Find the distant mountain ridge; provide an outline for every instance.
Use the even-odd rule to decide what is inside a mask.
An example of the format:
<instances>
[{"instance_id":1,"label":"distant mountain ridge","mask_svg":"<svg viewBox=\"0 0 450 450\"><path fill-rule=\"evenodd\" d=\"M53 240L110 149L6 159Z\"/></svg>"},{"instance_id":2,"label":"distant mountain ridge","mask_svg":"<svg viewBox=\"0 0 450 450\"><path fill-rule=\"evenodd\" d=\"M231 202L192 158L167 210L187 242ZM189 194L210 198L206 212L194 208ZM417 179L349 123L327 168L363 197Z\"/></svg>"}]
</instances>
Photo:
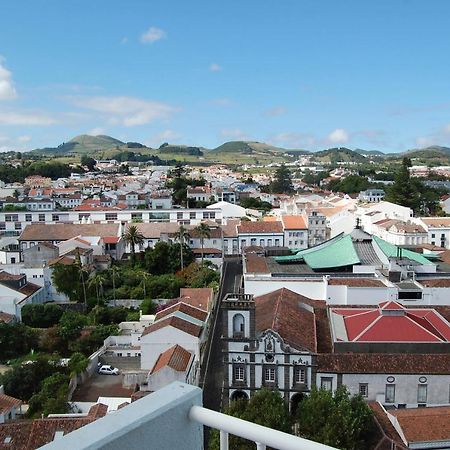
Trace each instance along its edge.
<instances>
[{"instance_id":1,"label":"distant mountain ridge","mask_svg":"<svg viewBox=\"0 0 450 450\"><path fill-rule=\"evenodd\" d=\"M405 156L420 159L450 159L450 148L436 145L420 149L411 149L404 152L392 153L384 153L378 150L350 149L343 147L314 151L299 149L288 149L256 141L229 141L213 149L208 149L202 146L190 146L164 143L157 150L137 142L125 142L107 135L101 135L93 136L85 134L77 136L66 142L56 147L49 147L33 150L35 152L57 156L62 156L78 154L89 154L93 156L97 154L131 151L148 153L155 152L162 154L182 154L202 158L205 154L232 157L233 154L257 158L259 154L268 158L272 155L278 158L287 155L295 156L300 155L311 155L320 162L348 162L363 163L369 158L382 158L395 159Z\"/></svg>"}]
</instances>

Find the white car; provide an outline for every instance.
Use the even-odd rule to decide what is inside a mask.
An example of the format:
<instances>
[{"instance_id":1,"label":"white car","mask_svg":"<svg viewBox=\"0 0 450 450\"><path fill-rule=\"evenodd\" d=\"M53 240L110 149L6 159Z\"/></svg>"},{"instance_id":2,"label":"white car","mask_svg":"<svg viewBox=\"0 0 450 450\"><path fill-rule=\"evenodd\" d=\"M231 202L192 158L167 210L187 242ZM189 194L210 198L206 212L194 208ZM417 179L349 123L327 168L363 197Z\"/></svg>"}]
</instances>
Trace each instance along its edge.
<instances>
[{"instance_id":1,"label":"white car","mask_svg":"<svg viewBox=\"0 0 450 450\"><path fill-rule=\"evenodd\" d=\"M103 365L98 369L98 373L100 374L111 375L119 375L119 369L114 367L110 365Z\"/></svg>"}]
</instances>

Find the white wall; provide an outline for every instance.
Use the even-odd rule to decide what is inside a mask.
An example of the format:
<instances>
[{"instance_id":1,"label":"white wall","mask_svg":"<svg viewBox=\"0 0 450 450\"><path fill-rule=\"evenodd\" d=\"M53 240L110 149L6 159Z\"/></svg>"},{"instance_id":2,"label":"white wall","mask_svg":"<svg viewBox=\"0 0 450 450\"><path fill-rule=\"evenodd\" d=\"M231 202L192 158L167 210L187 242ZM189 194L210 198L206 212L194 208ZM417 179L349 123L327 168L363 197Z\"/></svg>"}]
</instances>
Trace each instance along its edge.
<instances>
[{"instance_id":1,"label":"white wall","mask_svg":"<svg viewBox=\"0 0 450 450\"><path fill-rule=\"evenodd\" d=\"M166 326L141 337L140 343L141 347L141 369L151 370L153 367L160 354L177 344L192 352L194 352L196 360L200 360L200 349L199 338L196 337L170 326Z\"/></svg>"}]
</instances>

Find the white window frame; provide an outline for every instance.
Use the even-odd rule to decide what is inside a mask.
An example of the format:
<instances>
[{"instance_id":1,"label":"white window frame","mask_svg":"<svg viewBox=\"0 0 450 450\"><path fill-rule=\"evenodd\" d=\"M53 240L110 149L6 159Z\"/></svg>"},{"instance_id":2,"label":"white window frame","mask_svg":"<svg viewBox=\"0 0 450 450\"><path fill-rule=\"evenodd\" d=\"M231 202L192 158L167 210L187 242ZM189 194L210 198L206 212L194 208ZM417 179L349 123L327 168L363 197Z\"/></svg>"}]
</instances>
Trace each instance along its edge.
<instances>
[{"instance_id":1,"label":"white window frame","mask_svg":"<svg viewBox=\"0 0 450 450\"><path fill-rule=\"evenodd\" d=\"M266 382L275 382L276 376L276 371L274 367L265 367L264 372L264 378Z\"/></svg>"},{"instance_id":2,"label":"white window frame","mask_svg":"<svg viewBox=\"0 0 450 450\"><path fill-rule=\"evenodd\" d=\"M234 380L240 382L246 381L245 380L245 374L244 367L242 366L235 366L234 369Z\"/></svg>"},{"instance_id":3,"label":"white window frame","mask_svg":"<svg viewBox=\"0 0 450 450\"><path fill-rule=\"evenodd\" d=\"M359 393L363 398L367 398L368 396L368 383L359 383Z\"/></svg>"},{"instance_id":4,"label":"white window frame","mask_svg":"<svg viewBox=\"0 0 450 450\"><path fill-rule=\"evenodd\" d=\"M417 403L427 403L427 384L420 384L418 385L417 398Z\"/></svg>"},{"instance_id":5,"label":"white window frame","mask_svg":"<svg viewBox=\"0 0 450 450\"><path fill-rule=\"evenodd\" d=\"M306 368L297 366L297 367L294 368L294 381L295 383L302 384L306 383Z\"/></svg>"}]
</instances>

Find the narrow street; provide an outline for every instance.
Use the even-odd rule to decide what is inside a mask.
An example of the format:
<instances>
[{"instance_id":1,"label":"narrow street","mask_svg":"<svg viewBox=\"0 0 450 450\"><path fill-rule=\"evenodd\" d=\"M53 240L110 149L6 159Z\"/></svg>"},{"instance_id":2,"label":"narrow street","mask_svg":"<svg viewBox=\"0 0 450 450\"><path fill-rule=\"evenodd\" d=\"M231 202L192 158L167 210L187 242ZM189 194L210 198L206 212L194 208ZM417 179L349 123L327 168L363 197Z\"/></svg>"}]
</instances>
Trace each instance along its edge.
<instances>
[{"instance_id":1,"label":"narrow street","mask_svg":"<svg viewBox=\"0 0 450 450\"><path fill-rule=\"evenodd\" d=\"M203 405L207 408L219 411L221 406L221 401L224 365L223 365L222 342L221 337L223 329L223 321L221 307L221 303L226 294L234 292L239 289L239 285L242 274L242 266L240 257L228 258L224 261L224 274L218 298L218 302L214 311L213 323L210 338L210 349L209 359L204 366L206 372L203 378Z\"/></svg>"}]
</instances>

